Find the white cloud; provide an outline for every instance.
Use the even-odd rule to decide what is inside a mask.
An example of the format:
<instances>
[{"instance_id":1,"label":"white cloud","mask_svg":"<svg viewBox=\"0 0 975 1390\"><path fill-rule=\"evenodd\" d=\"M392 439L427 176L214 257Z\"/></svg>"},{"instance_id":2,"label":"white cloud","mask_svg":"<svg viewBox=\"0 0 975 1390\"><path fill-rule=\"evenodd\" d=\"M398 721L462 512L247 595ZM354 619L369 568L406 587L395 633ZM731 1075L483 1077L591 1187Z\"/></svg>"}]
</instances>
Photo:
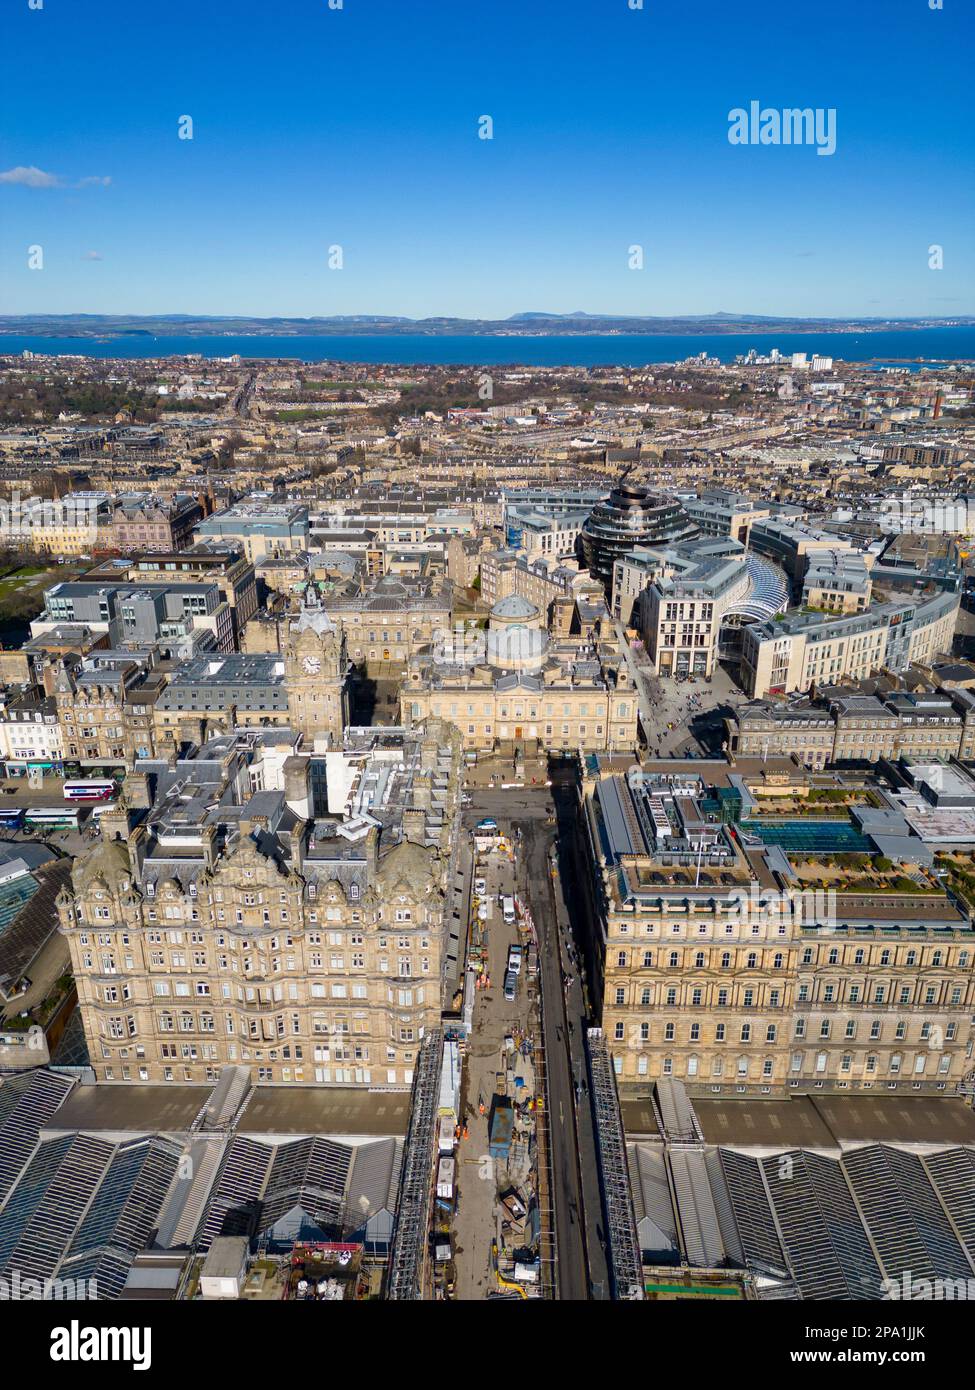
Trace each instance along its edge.
<instances>
[{"instance_id":1,"label":"white cloud","mask_svg":"<svg viewBox=\"0 0 975 1390\"><path fill-rule=\"evenodd\" d=\"M84 254L83 259L87 261L101 261L104 259L101 253L95 250L89 250Z\"/></svg>"},{"instance_id":2,"label":"white cloud","mask_svg":"<svg viewBox=\"0 0 975 1390\"><path fill-rule=\"evenodd\" d=\"M0 183L18 185L35 188L48 188L60 186L61 182L57 176L46 172L34 166L18 166L9 170L0 172Z\"/></svg>"},{"instance_id":3,"label":"white cloud","mask_svg":"<svg viewBox=\"0 0 975 1390\"><path fill-rule=\"evenodd\" d=\"M41 189L56 188L83 188L89 186L97 186L108 187L111 183L111 176L87 176L72 184L56 174L50 173L33 166L17 166L8 170L0 172L0 183Z\"/></svg>"}]
</instances>

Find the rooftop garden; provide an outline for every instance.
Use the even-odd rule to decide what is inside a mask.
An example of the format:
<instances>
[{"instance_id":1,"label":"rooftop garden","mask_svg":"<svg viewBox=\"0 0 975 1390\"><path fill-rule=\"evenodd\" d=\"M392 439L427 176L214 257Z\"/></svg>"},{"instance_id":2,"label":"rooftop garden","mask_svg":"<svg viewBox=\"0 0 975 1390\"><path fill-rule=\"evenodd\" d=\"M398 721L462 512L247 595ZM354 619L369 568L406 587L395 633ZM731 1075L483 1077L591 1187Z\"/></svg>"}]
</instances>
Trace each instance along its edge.
<instances>
[{"instance_id":1,"label":"rooftop garden","mask_svg":"<svg viewBox=\"0 0 975 1390\"><path fill-rule=\"evenodd\" d=\"M925 870L913 865L895 864L884 856L865 854L844 854L820 856L789 853L789 858L802 885L812 885L834 890L838 893L888 893L938 895L944 892L942 885ZM975 890L975 874L971 880Z\"/></svg>"},{"instance_id":2,"label":"rooftop garden","mask_svg":"<svg viewBox=\"0 0 975 1390\"><path fill-rule=\"evenodd\" d=\"M869 789L856 787L845 788L813 788L806 791L782 790L770 793L762 790L757 791L758 806L756 811L749 813L757 816L810 817L842 818L842 813L856 806L878 807L881 803L876 794Z\"/></svg>"},{"instance_id":3,"label":"rooftop garden","mask_svg":"<svg viewBox=\"0 0 975 1390\"><path fill-rule=\"evenodd\" d=\"M975 858L969 855L952 855L939 855L935 863L947 874L946 885L971 908L975 911Z\"/></svg>"},{"instance_id":4,"label":"rooftop garden","mask_svg":"<svg viewBox=\"0 0 975 1390\"><path fill-rule=\"evenodd\" d=\"M74 980L71 972L66 972L55 981L46 997L25 1013L13 1013L3 1021L3 1029L12 1032L25 1032L35 1026L46 1028L68 995L74 988ZM9 1007L16 1008L16 999Z\"/></svg>"}]
</instances>

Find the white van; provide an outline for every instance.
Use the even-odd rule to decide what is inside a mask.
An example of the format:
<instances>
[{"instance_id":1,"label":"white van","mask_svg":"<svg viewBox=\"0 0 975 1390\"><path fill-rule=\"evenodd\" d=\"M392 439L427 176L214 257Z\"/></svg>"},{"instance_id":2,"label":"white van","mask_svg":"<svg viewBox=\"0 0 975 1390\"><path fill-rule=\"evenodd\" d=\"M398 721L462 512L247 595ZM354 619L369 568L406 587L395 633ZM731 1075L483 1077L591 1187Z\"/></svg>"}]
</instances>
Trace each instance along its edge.
<instances>
[{"instance_id":1,"label":"white van","mask_svg":"<svg viewBox=\"0 0 975 1390\"><path fill-rule=\"evenodd\" d=\"M515 944L509 948L507 964L507 972L512 974L519 975L522 967L522 948L520 944Z\"/></svg>"},{"instance_id":2,"label":"white van","mask_svg":"<svg viewBox=\"0 0 975 1390\"><path fill-rule=\"evenodd\" d=\"M516 918L514 900L512 896L504 896L502 902L503 919L506 924L511 925L515 924Z\"/></svg>"}]
</instances>

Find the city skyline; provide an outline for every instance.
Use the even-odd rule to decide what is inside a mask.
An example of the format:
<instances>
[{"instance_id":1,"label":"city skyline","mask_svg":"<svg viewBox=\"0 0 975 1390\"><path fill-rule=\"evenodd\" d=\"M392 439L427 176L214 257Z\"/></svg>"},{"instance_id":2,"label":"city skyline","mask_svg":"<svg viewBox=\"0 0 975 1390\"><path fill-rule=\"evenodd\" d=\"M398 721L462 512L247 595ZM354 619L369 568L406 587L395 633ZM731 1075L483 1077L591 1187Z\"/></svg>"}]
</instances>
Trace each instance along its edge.
<instances>
[{"instance_id":1,"label":"city skyline","mask_svg":"<svg viewBox=\"0 0 975 1390\"><path fill-rule=\"evenodd\" d=\"M183 5L136 14L110 0L82 16L24 7L6 21L12 50L32 57L9 75L0 165L2 301L7 313L176 313L319 316L373 314L501 319L526 311L641 316L700 315L739 309L755 315L807 317L954 317L974 312L970 120L965 103L964 58L972 33L972 16L907 2L857 10L827 3L817 27L762 0L742 17L709 2L690 11L540 4L526 17L506 5L488 19L438 3L410 15L383 1L334 9L306 0L284 21L247 0L228 19ZM774 145L733 143L734 114L810 111L835 147L787 144L787 118ZM909 52L910 82L891 85ZM28 269L30 248L40 248L42 269Z\"/></svg>"}]
</instances>

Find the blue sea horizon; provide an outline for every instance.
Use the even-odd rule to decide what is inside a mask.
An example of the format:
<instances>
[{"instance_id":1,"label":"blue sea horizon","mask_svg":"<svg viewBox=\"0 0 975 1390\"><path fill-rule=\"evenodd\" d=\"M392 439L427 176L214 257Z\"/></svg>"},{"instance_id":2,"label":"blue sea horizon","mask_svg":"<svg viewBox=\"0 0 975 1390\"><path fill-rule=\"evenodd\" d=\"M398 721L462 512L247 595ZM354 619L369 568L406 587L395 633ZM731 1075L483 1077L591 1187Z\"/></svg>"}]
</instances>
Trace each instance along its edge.
<instances>
[{"instance_id":1,"label":"blue sea horizon","mask_svg":"<svg viewBox=\"0 0 975 1390\"><path fill-rule=\"evenodd\" d=\"M120 334L101 337L55 337L0 333L0 355L15 355L28 351L39 355L80 356L103 359L179 356L270 358L409 366L436 365L571 367L637 367L677 362L702 352L727 364L753 347L762 356L775 347L786 357L795 352L828 356L850 363L918 365L975 360L975 325L853 333L815 331L782 333L770 328L735 334L449 335L405 334L306 335L302 336L231 333L205 336Z\"/></svg>"}]
</instances>

